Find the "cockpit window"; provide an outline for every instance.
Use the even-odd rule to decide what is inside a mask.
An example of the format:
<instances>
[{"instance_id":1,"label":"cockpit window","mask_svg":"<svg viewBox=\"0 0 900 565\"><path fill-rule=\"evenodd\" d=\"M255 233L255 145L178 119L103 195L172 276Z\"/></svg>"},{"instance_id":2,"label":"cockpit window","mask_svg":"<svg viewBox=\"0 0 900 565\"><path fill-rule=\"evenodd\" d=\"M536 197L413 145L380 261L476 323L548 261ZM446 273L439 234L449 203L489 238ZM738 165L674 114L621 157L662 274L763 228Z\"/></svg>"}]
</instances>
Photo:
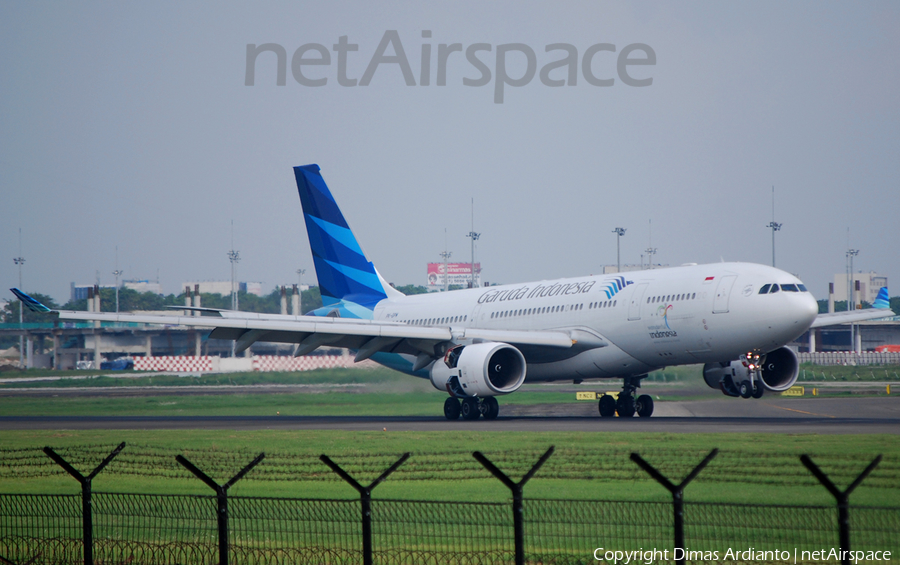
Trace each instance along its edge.
<instances>
[{"instance_id":1,"label":"cockpit window","mask_svg":"<svg viewBox=\"0 0 900 565\"><path fill-rule=\"evenodd\" d=\"M771 284L765 284L767 285L763 285L759 292L759 294L766 294L768 293L771 286Z\"/></svg>"},{"instance_id":2,"label":"cockpit window","mask_svg":"<svg viewBox=\"0 0 900 565\"><path fill-rule=\"evenodd\" d=\"M794 284L783 284L782 283L781 288L783 291L794 292L798 292L798 287Z\"/></svg>"},{"instance_id":3,"label":"cockpit window","mask_svg":"<svg viewBox=\"0 0 900 565\"><path fill-rule=\"evenodd\" d=\"M804 284L798 284L797 286L801 292L808 292L808 291Z\"/></svg>"},{"instance_id":4,"label":"cockpit window","mask_svg":"<svg viewBox=\"0 0 900 565\"><path fill-rule=\"evenodd\" d=\"M779 285L777 284L772 284L772 286L770 292L771 293L775 293L779 291Z\"/></svg>"}]
</instances>

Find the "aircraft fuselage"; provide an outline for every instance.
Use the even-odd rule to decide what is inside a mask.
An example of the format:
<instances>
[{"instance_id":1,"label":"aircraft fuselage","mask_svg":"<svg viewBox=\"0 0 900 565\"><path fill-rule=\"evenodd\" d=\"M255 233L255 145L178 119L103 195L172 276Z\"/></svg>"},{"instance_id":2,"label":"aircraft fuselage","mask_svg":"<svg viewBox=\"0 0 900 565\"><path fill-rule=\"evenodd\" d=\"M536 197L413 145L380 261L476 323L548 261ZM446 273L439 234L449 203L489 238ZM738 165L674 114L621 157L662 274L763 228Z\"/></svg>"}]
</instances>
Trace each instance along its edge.
<instances>
[{"instance_id":1,"label":"aircraft fuselage","mask_svg":"<svg viewBox=\"0 0 900 565\"><path fill-rule=\"evenodd\" d=\"M374 319L424 326L518 330L578 330L606 344L586 349L575 347L567 351L522 347L522 352L528 362L528 382L573 379L618 378L643 374L667 366L735 360L742 354L771 352L802 335L816 317L818 309L816 301L795 276L768 266L744 263L718 263L590 276L417 295L382 301L375 309ZM763 285L776 284L792 290L760 294Z\"/></svg>"}]
</instances>

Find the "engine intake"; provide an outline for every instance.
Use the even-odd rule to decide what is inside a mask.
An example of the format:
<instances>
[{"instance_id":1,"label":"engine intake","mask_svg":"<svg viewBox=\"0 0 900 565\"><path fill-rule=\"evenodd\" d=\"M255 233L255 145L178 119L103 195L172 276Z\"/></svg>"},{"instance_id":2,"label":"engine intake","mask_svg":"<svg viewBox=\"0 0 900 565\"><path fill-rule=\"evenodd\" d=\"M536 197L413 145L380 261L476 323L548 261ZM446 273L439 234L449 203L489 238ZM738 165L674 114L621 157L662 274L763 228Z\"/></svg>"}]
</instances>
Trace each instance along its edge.
<instances>
[{"instance_id":1,"label":"engine intake","mask_svg":"<svg viewBox=\"0 0 900 565\"><path fill-rule=\"evenodd\" d=\"M439 390L446 391L455 396L475 396L482 397L502 395L514 392L524 383L527 364L521 352L511 345L495 342L487 342L455 347L448 352L443 361L438 361L433 364L430 376L432 384Z\"/></svg>"},{"instance_id":2,"label":"engine intake","mask_svg":"<svg viewBox=\"0 0 900 565\"><path fill-rule=\"evenodd\" d=\"M799 375L799 362L796 354L790 348L782 347L766 355L765 361L762 365L762 380L768 390L779 392L787 390L795 384Z\"/></svg>"}]
</instances>

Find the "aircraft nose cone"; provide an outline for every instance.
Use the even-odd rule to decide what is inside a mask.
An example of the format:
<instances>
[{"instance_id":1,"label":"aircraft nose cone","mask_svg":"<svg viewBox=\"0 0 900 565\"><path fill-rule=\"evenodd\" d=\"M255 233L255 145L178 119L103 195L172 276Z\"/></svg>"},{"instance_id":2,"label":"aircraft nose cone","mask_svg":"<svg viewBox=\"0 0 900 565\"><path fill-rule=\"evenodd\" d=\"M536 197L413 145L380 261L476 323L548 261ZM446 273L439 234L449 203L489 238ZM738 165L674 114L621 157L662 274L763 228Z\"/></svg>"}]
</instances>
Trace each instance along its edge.
<instances>
[{"instance_id":1,"label":"aircraft nose cone","mask_svg":"<svg viewBox=\"0 0 900 565\"><path fill-rule=\"evenodd\" d=\"M797 298L801 298L795 302L795 308L797 317L800 322L805 324L807 328L811 325L818 315L818 304L811 294L805 293Z\"/></svg>"}]
</instances>

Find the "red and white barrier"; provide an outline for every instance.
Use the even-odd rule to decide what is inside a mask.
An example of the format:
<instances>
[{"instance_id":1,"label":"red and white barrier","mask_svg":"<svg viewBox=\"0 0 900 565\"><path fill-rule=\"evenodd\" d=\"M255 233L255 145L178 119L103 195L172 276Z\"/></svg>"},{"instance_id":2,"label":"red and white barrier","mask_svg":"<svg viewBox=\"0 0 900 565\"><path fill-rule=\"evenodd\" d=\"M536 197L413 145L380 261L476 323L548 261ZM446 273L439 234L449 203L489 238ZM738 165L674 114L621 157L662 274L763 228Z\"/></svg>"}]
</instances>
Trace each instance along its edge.
<instances>
[{"instance_id":1,"label":"red and white barrier","mask_svg":"<svg viewBox=\"0 0 900 565\"><path fill-rule=\"evenodd\" d=\"M334 368L338 367L343 368L354 366L353 357L348 356L330 355L318 355L314 356L303 356L299 357L285 356L255 356L252 358L253 370L262 372L273 371L305 371L326 368Z\"/></svg>"},{"instance_id":2,"label":"red and white barrier","mask_svg":"<svg viewBox=\"0 0 900 565\"><path fill-rule=\"evenodd\" d=\"M255 356L250 359L241 357L233 358L221 358L217 356L168 356L134 357L134 371L181 372L215 372L254 371L266 372L273 371L304 371L327 368L371 367L375 364L369 360L355 364L351 355L316 355L303 357L281 356Z\"/></svg>"},{"instance_id":3,"label":"red and white barrier","mask_svg":"<svg viewBox=\"0 0 900 565\"><path fill-rule=\"evenodd\" d=\"M194 357L196 356L154 356L150 357L134 357L134 371L160 371L183 372L212 372L214 368L213 358L208 356Z\"/></svg>"}]
</instances>

